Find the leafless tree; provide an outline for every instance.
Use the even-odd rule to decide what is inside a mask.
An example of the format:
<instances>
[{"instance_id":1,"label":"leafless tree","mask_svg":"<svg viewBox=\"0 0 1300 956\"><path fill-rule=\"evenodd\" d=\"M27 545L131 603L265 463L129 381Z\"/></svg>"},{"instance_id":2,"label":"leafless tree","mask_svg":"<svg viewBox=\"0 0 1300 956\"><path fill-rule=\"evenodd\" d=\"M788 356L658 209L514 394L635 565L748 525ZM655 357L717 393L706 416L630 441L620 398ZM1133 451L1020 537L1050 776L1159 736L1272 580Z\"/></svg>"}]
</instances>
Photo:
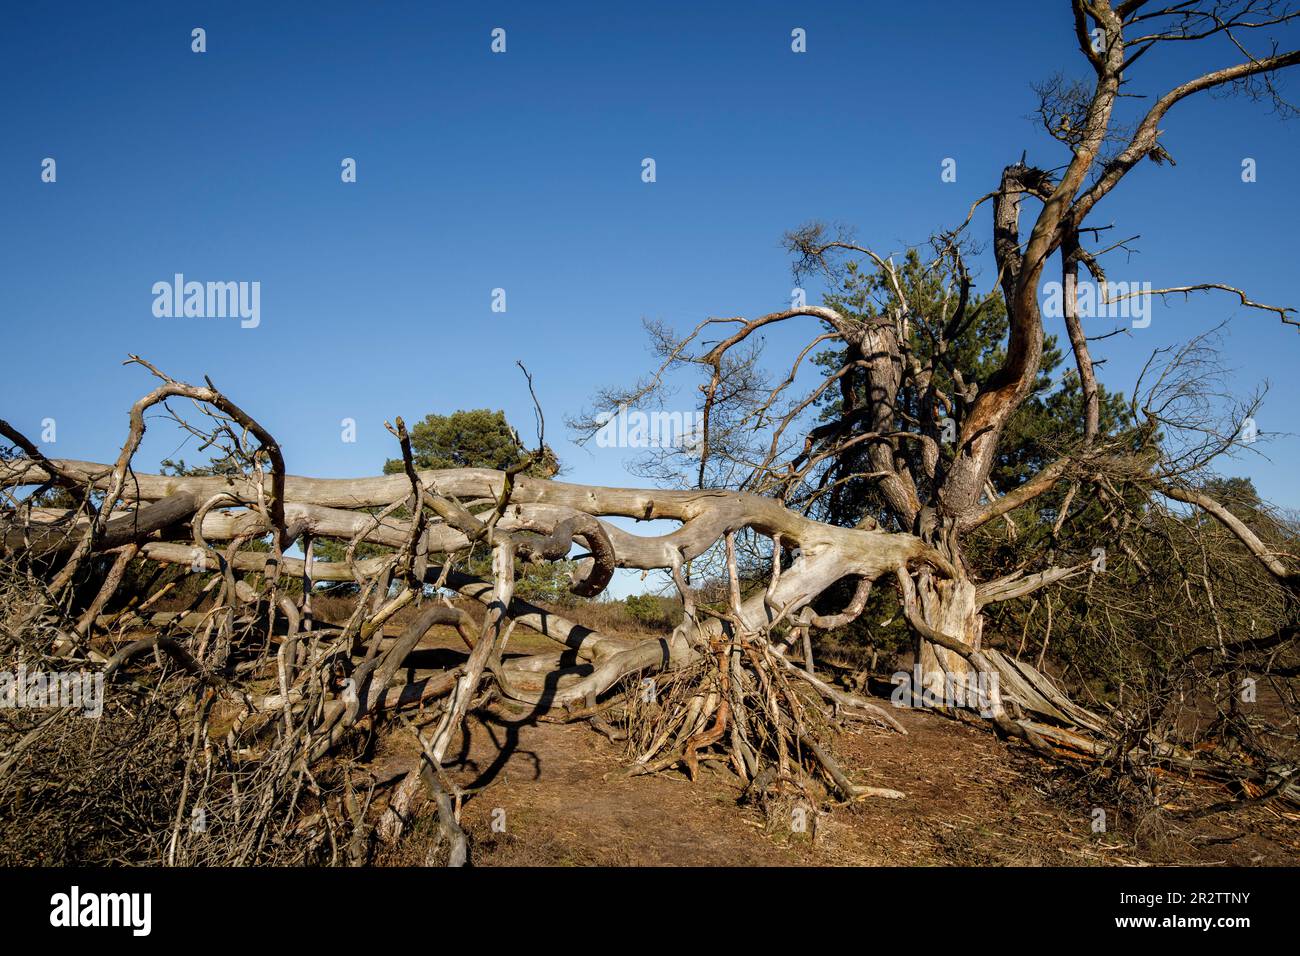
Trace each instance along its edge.
<instances>
[{"instance_id":1,"label":"leafless tree","mask_svg":"<svg viewBox=\"0 0 1300 956\"><path fill-rule=\"evenodd\" d=\"M1153 462L1114 447L1099 431L1100 390L1076 295L1081 266L1106 290L1103 256L1131 242L1101 243L1107 225L1090 225L1095 208L1144 158L1162 164L1172 159L1160 143L1163 124L1183 100L1205 92L1238 91L1288 112L1277 85L1278 73L1300 61L1300 50L1254 49L1256 39L1300 16L1285 4L1260 0L1166 4L1073 0L1074 32L1089 82L1054 79L1039 87L1044 126L1068 151L1064 165L1053 172L1021 161L1006 167L996 188L975 201L963 223L937 235L921 253L925 277L942 291L919 301L896 258L855 242L850 231L813 222L787 235L798 275L816 271L839 280L847 257L876 269L881 293L865 316L806 304L755 318L710 318L682 338L657 325L651 329L662 362L653 374L629 389L611 389L600 396L601 409L653 401L676 369L702 368L705 430L693 474L697 486L728 484L804 508L848 481L873 483L890 528L917 536L930 551L896 572L906 613L919 636L923 672L937 693L947 674L964 673L982 646L983 607L1090 573L1092 558L981 580L966 547L976 533L1061 486L1090 485L1107 495L1106 473L1144 479L1151 493L1194 504L1245 533L1223 508L1188 487L1215 455L1234 446L1237 428L1210 436L1182 458L1168 454ZM999 495L989 480L1009 423L1032 392L1043 365L1044 331L1039 296L1047 269L1055 261L1064 287L1063 315L1082 393L1080 441L1014 489ZM956 343L994 299L994 290L978 291L968 263L978 211L991 212L989 243L996 263L996 288L1007 311L1009 331L1000 368L980 382L954 359ZM1140 63L1150 63L1167 45L1218 42L1238 58L1236 64L1191 77L1173 88L1142 99L1148 105L1129 127L1116 118L1122 102L1139 97ZM1193 430L1183 401L1177 423L1168 408L1193 394L1197 348L1180 356L1136 413L1153 431L1170 425ZM756 372L755 343L772 325L813 318L823 330L799 351L788 373L766 383ZM1262 304L1224 282L1192 282L1176 287L1114 294L1108 301L1214 290L1232 292L1242 306L1274 313L1285 325L1300 325L1293 308ZM801 366L826 342L842 349L840 365L800 393ZM1002 673L1008 694L1030 705L1039 675L1018 674L995 653L983 655ZM1243 541L1280 583L1294 587L1294 572L1243 534ZM806 429L807 413L832 397L838 401L837 417ZM1028 229L1024 224L1026 202L1036 207ZM591 431L599 422L589 415L577 425Z\"/></svg>"}]
</instances>

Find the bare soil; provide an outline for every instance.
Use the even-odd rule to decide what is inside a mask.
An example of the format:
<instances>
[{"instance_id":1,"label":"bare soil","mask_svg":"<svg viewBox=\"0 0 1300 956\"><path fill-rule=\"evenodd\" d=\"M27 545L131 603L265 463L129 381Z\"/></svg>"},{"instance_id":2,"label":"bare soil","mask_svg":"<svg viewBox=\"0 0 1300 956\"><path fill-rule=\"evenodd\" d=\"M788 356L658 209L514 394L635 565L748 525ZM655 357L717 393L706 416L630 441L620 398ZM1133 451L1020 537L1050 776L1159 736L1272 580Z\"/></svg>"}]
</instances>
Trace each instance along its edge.
<instances>
[{"instance_id":1,"label":"bare soil","mask_svg":"<svg viewBox=\"0 0 1300 956\"><path fill-rule=\"evenodd\" d=\"M836 754L855 782L903 791L903 799L870 798L851 804L827 802L799 822L789 807L774 813L744 802L736 779L705 768L693 783L680 771L629 778L629 757L620 747L584 724L509 723L485 714L471 721L452 773L459 786L476 790L464 800L460 820L470 835L474 865L734 866L1115 865L1294 865L1300 862L1300 815L1272 804L1186 823L1168 813L1197 802L1229 798L1220 787L1207 799L1209 784L1172 778L1162 796L1163 808L1140 817L1088 803L1076 772L1039 758L987 731L927 711L897 710L907 736L863 727L842 733L833 743ZM411 834L387 863L421 863L428 859L436 827L428 807L419 812ZM378 769L412 766L419 750L410 733L384 735L373 756ZM437 628L421 647L442 654L457 651L458 638ZM528 654L550 645L521 635L511 649ZM1098 808L1106 812L1105 829L1094 833Z\"/></svg>"}]
</instances>

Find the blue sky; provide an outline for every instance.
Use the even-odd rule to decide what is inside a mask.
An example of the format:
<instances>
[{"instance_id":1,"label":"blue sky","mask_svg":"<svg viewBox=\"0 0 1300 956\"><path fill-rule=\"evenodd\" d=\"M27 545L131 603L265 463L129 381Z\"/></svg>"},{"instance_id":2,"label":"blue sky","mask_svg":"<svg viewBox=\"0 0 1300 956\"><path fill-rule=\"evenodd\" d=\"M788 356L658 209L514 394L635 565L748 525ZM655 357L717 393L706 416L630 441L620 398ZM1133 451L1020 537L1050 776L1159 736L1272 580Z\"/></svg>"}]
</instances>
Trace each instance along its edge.
<instances>
[{"instance_id":1,"label":"blue sky","mask_svg":"<svg viewBox=\"0 0 1300 956\"><path fill-rule=\"evenodd\" d=\"M788 304L792 281L780 234L813 217L854 225L861 241L894 252L958 221L1024 148L1036 165L1057 166L1063 154L1028 118L1036 102L1029 84L1059 69L1083 76L1066 2L1027 1L987 22L983 6L952 3L247 3L30 4L5 10L0 45L5 136L0 141L0 253L6 357L0 413L34 437L47 416L59 423L53 456L107 460L120 448L130 403L152 385L144 371L119 365L133 351L187 381L209 376L280 438L292 471L327 476L373 474L394 449L383 420L472 407L502 408L530 436L532 408L514 360L526 360L548 417L548 436L576 481L635 485L618 450L573 448L562 425L600 386L628 380L649 366L642 317L687 327L710 315L758 315ZM1216 280L1244 287L1261 302L1300 303L1294 287L1299 128L1240 98L1183 103L1162 124L1177 167L1142 164L1091 220L1140 237L1134 257L1111 259L1111 277L1164 285ZM1149 352L1230 319L1224 353L1241 391L1272 382L1258 425L1269 441L1235 467L1281 506L1300 507L1292 476L1300 459L1297 331L1219 295L1155 309L1152 326L1099 344L1106 384L1126 389ZM192 279L260 281L261 326L243 330L235 319L155 318L151 285L180 272ZM1152 93L1230 59L1228 49L1153 52L1135 75L1138 90ZM162 426L151 430L139 461L198 456ZM807 328L768 336L773 368ZM507 54L489 52L492 28L507 30ZM58 160L56 184L39 181L44 156ZM808 53L791 53L790 30L806 29ZM357 159L358 182L340 182L342 158ZM357 419L357 442L339 441L342 418ZM207 53L191 53L190 30L207 30ZM940 182L943 158L957 159L957 183ZM1242 158L1257 160L1258 182L1241 182ZM657 183L641 182L642 158L656 159ZM507 289L507 313L490 311L496 287ZM1004 48L1002 30L1015 19L1016 45Z\"/></svg>"}]
</instances>

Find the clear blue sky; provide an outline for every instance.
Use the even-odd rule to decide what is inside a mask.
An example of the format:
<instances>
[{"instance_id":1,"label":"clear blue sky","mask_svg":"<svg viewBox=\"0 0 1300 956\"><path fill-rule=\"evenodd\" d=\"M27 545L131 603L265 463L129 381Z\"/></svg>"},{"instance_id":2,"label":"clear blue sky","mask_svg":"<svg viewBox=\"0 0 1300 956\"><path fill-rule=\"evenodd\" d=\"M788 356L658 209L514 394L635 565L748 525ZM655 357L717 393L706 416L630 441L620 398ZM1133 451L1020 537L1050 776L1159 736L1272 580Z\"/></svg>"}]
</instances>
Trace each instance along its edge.
<instances>
[{"instance_id":1,"label":"clear blue sky","mask_svg":"<svg viewBox=\"0 0 1300 956\"><path fill-rule=\"evenodd\" d=\"M0 253L5 351L0 413L34 437L46 416L58 420L57 456L109 460L121 445L129 403L152 385L144 370L119 366L134 351L187 381L209 376L281 439L292 471L327 476L372 474L394 450L383 420L474 407L502 408L528 437L532 410L514 360L527 361L548 416L548 434L576 481L629 484L621 452L571 447L562 418L582 408L597 387L633 377L651 362L640 323L647 316L685 327L709 315L757 315L786 305L792 283L780 233L812 217L853 224L864 242L895 252L958 220L1024 147L1035 164L1057 166L1062 153L1027 119L1035 103L1029 84L1060 68L1083 75L1065 0L1025 0L987 20L988 5L956 3L169 3L12 5L3 13L0 59L5 91L0 149ZM1144 165L1099 209L1093 223L1117 222L1116 234L1142 233L1137 256L1111 261L1112 277L1164 284L1217 280L1245 287L1260 301L1300 304L1294 284L1299 128L1244 100L1207 99L1178 106L1163 126L1177 167ZM1125 389L1150 351L1232 318L1226 349L1240 389L1273 383L1258 424L1263 433L1291 432L1300 397L1300 335L1268 314L1245 311L1224 295L1155 310L1152 327L1100 344L1106 384ZM259 280L261 327L242 330L236 320L155 318L150 287L178 272L197 280ZM1240 465L1269 499L1295 508L1300 438L1281 434ZM1179 50L1149 55L1136 76L1147 93L1229 60L1222 47L1211 63ZM154 428L138 461L149 466L178 450L175 432ZM508 53L489 52L491 28L507 29ZM341 418L358 420L357 443L339 441ZM768 341L774 365L793 338L779 332ZM340 183L342 158L357 159L358 183ZM808 53L790 52L792 28L807 29ZM58 183L40 182L42 158L57 159ZM1258 182L1241 183L1241 158L1257 159ZM208 52L191 53L190 30L206 28ZM958 160L958 182L940 182L943 158ZM508 313L489 310L494 287L507 289ZM656 159L658 182L641 182L641 159ZM1015 46L1003 47L1004 30L1014 21Z\"/></svg>"}]
</instances>

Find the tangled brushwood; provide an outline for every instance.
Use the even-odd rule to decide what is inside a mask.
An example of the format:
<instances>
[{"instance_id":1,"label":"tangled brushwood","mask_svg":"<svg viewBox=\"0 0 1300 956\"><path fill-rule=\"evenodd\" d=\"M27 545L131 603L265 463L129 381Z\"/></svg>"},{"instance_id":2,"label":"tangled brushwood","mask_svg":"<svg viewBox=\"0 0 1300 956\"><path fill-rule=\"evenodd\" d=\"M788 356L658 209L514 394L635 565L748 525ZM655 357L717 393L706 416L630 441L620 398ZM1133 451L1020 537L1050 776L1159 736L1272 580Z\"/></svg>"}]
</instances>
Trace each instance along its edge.
<instances>
[{"instance_id":1,"label":"tangled brushwood","mask_svg":"<svg viewBox=\"0 0 1300 956\"><path fill-rule=\"evenodd\" d=\"M277 444L259 424L214 387L181 384L148 365L163 383L133 406L128 440L113 465L48 459L6 423L13 450L0 467L0 483L12 493L4 524L4 661L31 674L92 670L102 678L106 701L97 721L69 708L6 710L0 782L8 809L4 853L15 861L151 860L170 863L359 862L400 837L419 793L435 801L452 862L463 862L468 848L455 816L461 795L443 769L466 714L490 704L610 728L602 713L637 728L639 773L721 759L745 782L804 790L815 772L849 798L890 790L854 786L829 754L828 721L854 718L901 730L885 709L830 685L785 658L785 647L810 599L846 574L870 581L885 571L940 558L912 536L852 532L820 525L767 500L732 493L654 492L582 487L518 477L521 470L416 472L402 420L393 429L407 465L405 474L359 480L315 480L287 476ZM686 599L683 621L666 640L637 640L595 632L514 597L516 575L523 562L564 561L576 543L584 548L571 587L576 596L597 596L618 567L669 569ZM153 407L221 452L222 474L164 476L139 473L131 465ZM405 710L423 715L422 759L401 781L374 779L352 758L377 726L406 727ZM742 601L733 538L746 527L770 534L780 555L787 545L801 549L795 561L777 559L767 590ZM731 583L729 609L697 608L682 569L721 540L726 548ZM462 666L424 672L403 664L434 625L456 627L469 652ZM355 611L342 627L315 621L311 602L319 583L348 581L357 587ZM676 519L682 527L663 538L639 538L597 519L608 514ZM530 628L556 641L556 653L507 657L504 652L516 625ZM323 537L347 542L346 561L316 562L312 544ZM477 549L491 553L490 581L464 573ZM167 402L192 400L208 424L185 422ZM485 606L481 621L447 599L455 591ZM356 561L354 552L362 542L385 545L388 555ZM150 613L164 596L186 596L178 611ZM408 622L394 635L384 626L409 607Z\"/></svg>"}]
</instances>

